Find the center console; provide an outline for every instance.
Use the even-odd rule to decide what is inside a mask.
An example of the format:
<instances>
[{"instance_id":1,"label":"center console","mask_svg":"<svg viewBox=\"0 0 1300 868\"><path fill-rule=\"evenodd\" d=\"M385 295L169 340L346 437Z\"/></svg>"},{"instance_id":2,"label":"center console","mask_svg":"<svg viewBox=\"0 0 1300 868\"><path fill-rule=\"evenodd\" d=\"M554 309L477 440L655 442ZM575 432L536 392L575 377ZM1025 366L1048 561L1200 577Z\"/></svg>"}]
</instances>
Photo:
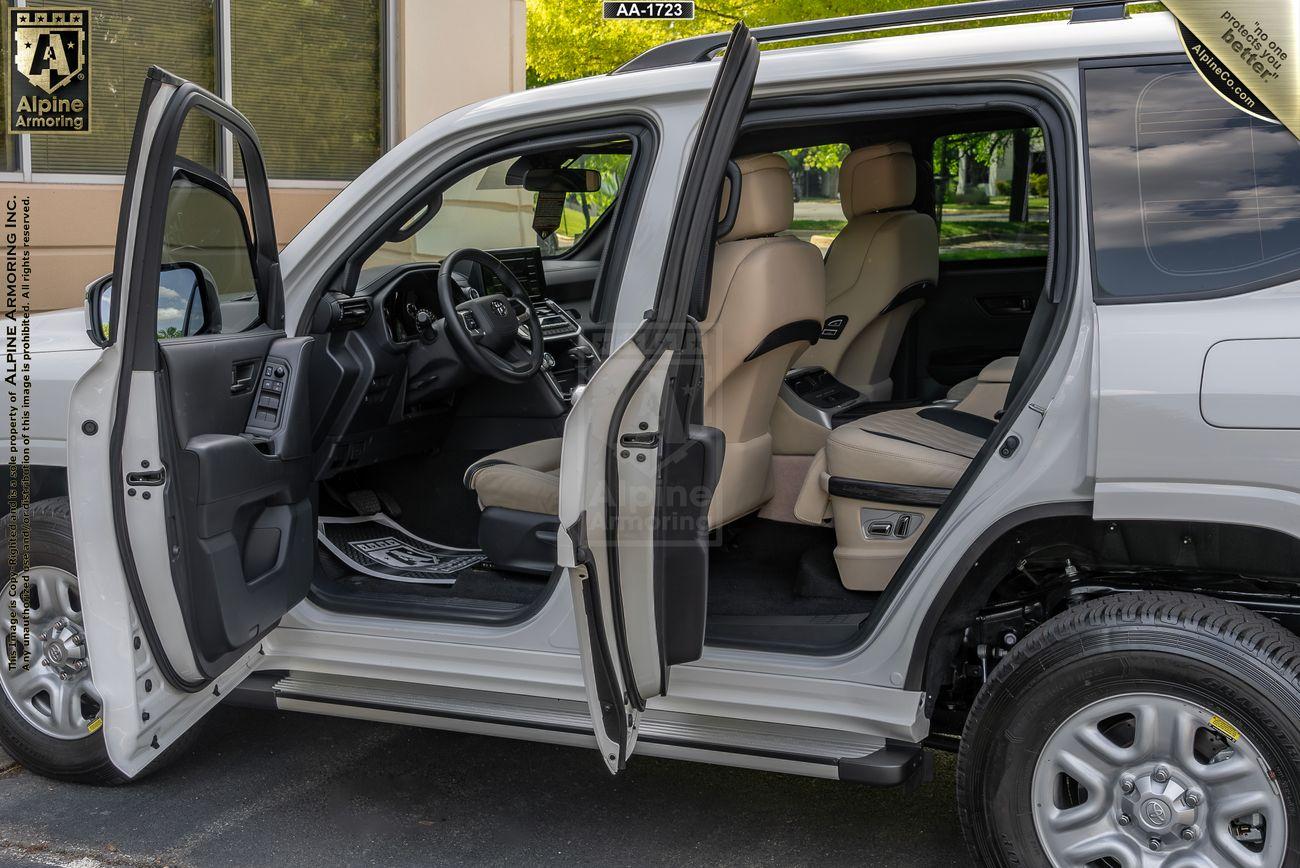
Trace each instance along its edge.
<instances>
[{"instance_id":1,"label":"center console","mask_svg":"<svg viewBox=\"0 0 1300 868\"><path fill-rule=\"evenodd\" d=\"M537 327L541 330L545 350L542 371L548 383L566 404L571 401L574 390L587 382L600 361L596 351L583 335L580 323L557 302L547 296L546 277L540 250L536 247L492 251L493 255L514 274L528 294ZM504 290L490 274L484 274L484 286L489 292ZM519 337L526 341L530 338L529 325L519 327Z\"/></svg>"},{"instance_id":2,"label":"center console","mask_svg":"<svg viewBox=\"0 0 1300 868\"><path fill-rule=\"evenodd\" d=\"M841 382L823 368L819 366L792 369L785 376L780 392L780 399L798 415L829 429L848 421L888 410L919 406L922 402L918 400L886 401L870 401L855 389Z\"/></svg>"}]
</instances>

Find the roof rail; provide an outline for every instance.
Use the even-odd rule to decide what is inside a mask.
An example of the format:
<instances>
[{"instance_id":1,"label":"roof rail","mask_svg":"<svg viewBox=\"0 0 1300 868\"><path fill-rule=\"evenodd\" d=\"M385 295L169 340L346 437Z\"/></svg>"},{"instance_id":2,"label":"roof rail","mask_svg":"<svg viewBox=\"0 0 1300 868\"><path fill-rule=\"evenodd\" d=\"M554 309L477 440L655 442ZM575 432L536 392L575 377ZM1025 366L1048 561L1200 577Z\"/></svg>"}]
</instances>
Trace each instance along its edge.
<instances>
[{"instance_id":1,"label":"roof rail","mask_svg":"<svg viewBox=\"0 0 1300 868\"><path fill-rule=\"evenodd\" d=\"M865 14L752 28L751 35L761 44L868 32L895 28L1063 11L1072 11L1072 21L1110 20L1125 17L1126 0L977 0L968 2ZM706 61L726 46L730 32L721 32L672 41L650 49L616 69L613 74L617 74Z\"/></svg>"}]
</instances>

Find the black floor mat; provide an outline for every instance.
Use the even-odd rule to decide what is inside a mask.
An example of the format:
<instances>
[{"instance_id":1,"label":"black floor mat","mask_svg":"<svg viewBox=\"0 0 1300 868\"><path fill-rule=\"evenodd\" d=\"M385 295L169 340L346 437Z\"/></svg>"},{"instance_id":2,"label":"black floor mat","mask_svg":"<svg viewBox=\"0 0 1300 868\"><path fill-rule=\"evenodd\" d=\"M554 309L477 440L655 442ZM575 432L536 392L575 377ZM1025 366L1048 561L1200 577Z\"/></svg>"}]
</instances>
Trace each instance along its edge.
<instances>
[{"instance_id":1,"label":"black floor mat","mask_svg":"<svg viewBox=\"0 0 1300 868\"><path fill-rule=\"evenodd\" d=\"M434 603L440 606L452 602L488 603L503 611L513 611L537 601L550 585L547 577L523 575L495 570L490 563L482 562L456 573L452 585L408 584L357 574L322 546L318 546L318 570L313 586L317 598L334 608L356 609L374 613L389 613L409 617L419 617L421 606Z\"/></svg>"},{"instance_id":2,"label":"black floor mat","mask_svg":"<svg viewBox=\"0 0 1300 868\"><path fill-rule=\"evenodd\" d=\"M709 598L708 615L826 615L870 612L879 594L848 590L839 582L830 554L835 544L834 532L829 529L749 517L723 529L721 542L710 553Z\"/></svg>"},{"instance_id":3,"label":"black floor mat","mask_svg":"<svg viewBox=\"0 0 1300 868\"><path fill-rule=\"evenodd\" d=\"M381 512L372 515L347 517L321 516L317 541L356 573L383 580L412 584L429 584L452 585L456 580L455 576L486 559L481 550L451 548L414 535Z\"/></svg>"}]
</instances>

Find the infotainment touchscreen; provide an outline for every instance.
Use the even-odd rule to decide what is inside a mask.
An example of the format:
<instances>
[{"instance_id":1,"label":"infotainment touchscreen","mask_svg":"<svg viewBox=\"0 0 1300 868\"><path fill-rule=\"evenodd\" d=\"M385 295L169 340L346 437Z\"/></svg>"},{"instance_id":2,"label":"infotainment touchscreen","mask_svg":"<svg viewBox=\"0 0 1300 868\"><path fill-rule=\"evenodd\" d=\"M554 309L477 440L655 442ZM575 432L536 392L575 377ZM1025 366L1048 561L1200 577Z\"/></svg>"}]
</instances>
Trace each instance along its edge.
<instances>
[{"instance_id":1,"label":"infotainment touchscreen","mask_svg":"<svg viewBox=\"0 0 1300 868\"><path fill-rule=\"evenodd\" d=\"M535 302L544 298L546 294L546 285L540 249L536 247L488 251L511 271L525 288L530 298ZM484 287L489 293L503 291L496 278L489 274L483 274Z\"/></svg>"}]
</instances>

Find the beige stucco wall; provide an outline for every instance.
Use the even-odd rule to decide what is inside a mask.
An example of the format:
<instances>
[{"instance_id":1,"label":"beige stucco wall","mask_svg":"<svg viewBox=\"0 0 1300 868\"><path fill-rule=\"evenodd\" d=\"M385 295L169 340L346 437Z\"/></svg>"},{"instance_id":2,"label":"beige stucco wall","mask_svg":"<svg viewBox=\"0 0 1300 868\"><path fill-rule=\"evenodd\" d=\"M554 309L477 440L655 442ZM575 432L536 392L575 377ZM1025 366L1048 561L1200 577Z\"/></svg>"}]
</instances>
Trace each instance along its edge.
<instances>
[{"instance_id":1,"label":"beige stucco wall","mask_svg":"<svg viewBox=\"0 0 1300 868\"><path fill-rule=\"evenodd\" d=\"M397 95L397 132L404 137L455 106L524 88L525 0L398 0L395 84ZM122 187L115 184L28 183L0 181L0 193L31 197L33 308L41 311L79 305L85 284L111 270ZM337 193L337 188L276 186L272 191L277 239L283 246Z\"/></svg>"}]
</instances>

